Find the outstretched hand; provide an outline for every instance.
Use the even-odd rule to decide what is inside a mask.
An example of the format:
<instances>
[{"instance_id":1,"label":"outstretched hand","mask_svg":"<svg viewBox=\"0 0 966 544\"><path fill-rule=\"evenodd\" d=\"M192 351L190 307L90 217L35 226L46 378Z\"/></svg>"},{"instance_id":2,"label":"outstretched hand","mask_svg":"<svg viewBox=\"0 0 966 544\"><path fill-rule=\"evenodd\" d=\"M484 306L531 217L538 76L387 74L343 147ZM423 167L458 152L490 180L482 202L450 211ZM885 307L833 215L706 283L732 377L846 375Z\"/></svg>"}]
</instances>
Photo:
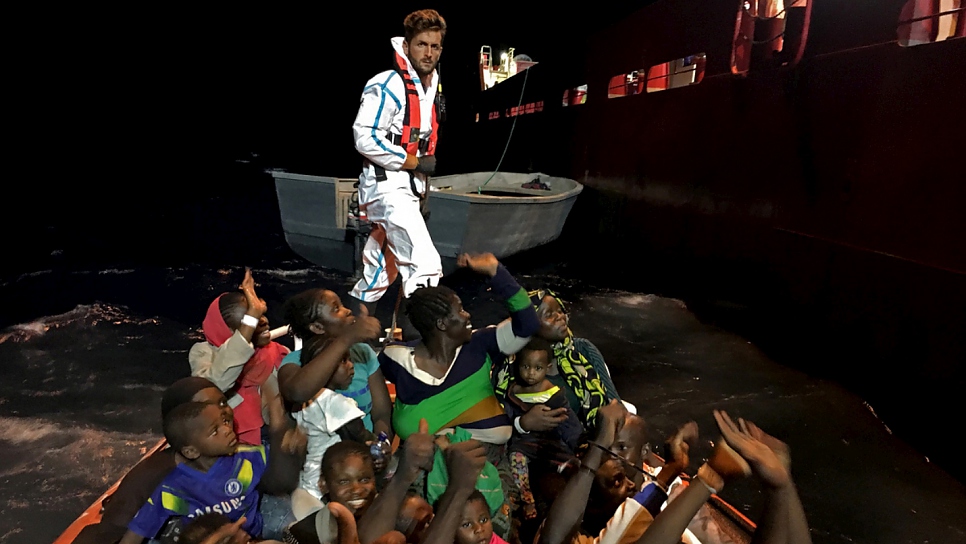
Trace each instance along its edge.
<instances>
[{"instance_id":1,"label":"outstretched hand","mask_svg":"<svg viewBox=\"0 0 966 544\"><path fill-rule=\"evenodd\" d=\"M457 257L457 266L469 268L475 272L493 277L496 273L498 268L499 262L492 253L474 254L463 253Z\"/></svg>"},{"instance_id":2,"label":"outstretched hand","mask_svg":"<svg viewBox=\"0 0 966 544\"><path fill-rule=\"evenodd\" d=\"M756 431L753 435L748 425L740 419L740 426L735 424L725 411L714 410L714 416L725 441L746 461L755 475L765 484L773 488L782 488L792 483L789 469L790 461L786 463L781 460L778 453L754 435L769 437L770 441L778 441L756 427ZM787 445L784 452L787 456Z\"/></svg>"},{"instance_id":3,"label":"outstretched hand","mask_svg":"<svg viewBox=\"0 0 966 544\"><path fill-rule=\"evenodd\" d=\"M240 287L246 299L248 306L247 315L257 318L261 317L267 310L267 305L264 300L260 299L255 292L255 283L252 276L250 268L246 267L245 275Z\"/></svg>"},{"instance_id":4,"label":"outstretched hand","mask_svg":"<svg viewBox=\"0 0 966 544\"><path fill-rule=\"evenodd\" d=\"M367 307L363 304L360 308L359 314L348 328L346 333L350 338L353 344L379 338L382 331L381 324L378 319L369 315Z\"/></svg>"}]
</instances>

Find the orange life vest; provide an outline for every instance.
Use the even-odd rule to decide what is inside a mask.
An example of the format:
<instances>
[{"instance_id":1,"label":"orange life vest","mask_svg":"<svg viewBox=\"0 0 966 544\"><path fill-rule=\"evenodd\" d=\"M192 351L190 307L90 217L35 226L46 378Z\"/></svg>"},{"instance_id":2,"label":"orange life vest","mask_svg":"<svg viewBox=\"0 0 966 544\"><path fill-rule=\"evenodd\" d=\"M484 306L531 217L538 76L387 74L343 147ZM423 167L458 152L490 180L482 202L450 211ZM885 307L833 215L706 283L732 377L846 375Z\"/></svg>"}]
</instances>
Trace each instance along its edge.
<instances>
[{"instance_id":1,"label":"orange life vest","mask_svg":"<svg viewBox=\"0 0 966 544\"><path fill-rule=\"evenodd\" d=\"M394 59L394 68L404 80L406 104L400 141L395 143L404 147L409 155L417 155L420 150L425 155L434 155L436 147L438 130L437 111L438 99L434 105L432 111L432 118L431 133L428 140L420 140L421 118L419 94L415 82L409 72L406 60L397 52Z\"/></svg>"}]
</instances>

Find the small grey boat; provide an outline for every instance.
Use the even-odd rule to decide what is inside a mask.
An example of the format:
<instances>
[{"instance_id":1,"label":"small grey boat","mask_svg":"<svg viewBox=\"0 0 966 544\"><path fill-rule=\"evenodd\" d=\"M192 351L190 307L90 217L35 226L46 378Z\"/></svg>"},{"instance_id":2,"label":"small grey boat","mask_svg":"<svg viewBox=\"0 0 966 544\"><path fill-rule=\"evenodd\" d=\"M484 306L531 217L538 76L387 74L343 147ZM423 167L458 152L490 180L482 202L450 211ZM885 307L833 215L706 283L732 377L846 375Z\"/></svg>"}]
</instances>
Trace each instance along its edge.
<instances>
[{"instance_id":1,"label":"small grey boat","mask_svg":"<svg viewBox=\"0 0 966 544\"><path fill-rule=\"evenodd\" d=\"M583 185L573 180L539 174L479 172L431 178L429 231L443 260L444 274L455 269L455 259L462 252L490 252L501 259L557 239ZM299 255L317 265L353 272L360 269L360 253L369 224L358 216L356 178L337 178L298 174L275 170L271 172L275 180L283 229L288 244Z\"/></svg>"}]
</instances>

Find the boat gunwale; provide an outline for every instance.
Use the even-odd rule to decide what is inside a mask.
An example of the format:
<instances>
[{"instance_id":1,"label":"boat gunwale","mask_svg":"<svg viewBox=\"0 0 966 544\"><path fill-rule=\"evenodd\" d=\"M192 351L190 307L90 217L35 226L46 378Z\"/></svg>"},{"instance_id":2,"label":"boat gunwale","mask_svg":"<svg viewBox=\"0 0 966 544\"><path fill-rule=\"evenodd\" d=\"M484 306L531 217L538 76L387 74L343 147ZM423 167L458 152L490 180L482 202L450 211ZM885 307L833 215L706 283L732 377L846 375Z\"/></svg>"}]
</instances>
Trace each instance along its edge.
<instances>
[{"instance_id":1,"label":"boat gunwale","mask_svg":"<svg viewBox=\"0 0 966 544\"><path fill-rule=\"evenodd\" d=\"M565 180L573 183L574 187L558 192L553 192L549 194L540 194L521 191L542 191L538 189L524 189L502 185L494 185L492 189L521 194L519 197L513 197L481 194L470 192L452 192L446 189L431 190L429 194L432 199L437 199L480 204L512 205L517 204L550 204L574 198L580 194L585 186L573 179L554 176L545 176L548 178ZM341 181L353 181L357 178L347 178L293 173L280 170L270 171L277 184L280 179L310 182L326 182L326 180ZM441 179L453 178L470 174L454 174L433 179ZM510 174L525 175L520 173L507 173Z\"/></svg>"}]
</instances>

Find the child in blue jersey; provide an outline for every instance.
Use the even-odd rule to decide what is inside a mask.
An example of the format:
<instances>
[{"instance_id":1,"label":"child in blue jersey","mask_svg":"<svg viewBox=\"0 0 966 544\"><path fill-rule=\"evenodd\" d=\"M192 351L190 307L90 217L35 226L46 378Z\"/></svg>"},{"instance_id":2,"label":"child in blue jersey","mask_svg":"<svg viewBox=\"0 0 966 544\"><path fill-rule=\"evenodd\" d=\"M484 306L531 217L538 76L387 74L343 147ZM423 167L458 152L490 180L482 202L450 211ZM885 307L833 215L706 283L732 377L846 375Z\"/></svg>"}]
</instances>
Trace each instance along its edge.
<instances>
[{"instance_id":1,"label":"child in blue jersey","mask_svg":"<svg viewBox=\"0 0 966 544\"><path fill-rule=\"evenodd\" d=\"M335 392L353 400L364 414L363 423L366 429L374 433L385 432L391 441L394 435L391 425L391 402L385 380L379 366L376 354L366 341L377 338L382 330L377 319L366 314L355 317L334 292L323 289L310 289L290 298L285 305L285 317L295 335L303 341L304 347L285 356L278 373L280 389L286 401L298 406L312 399L324 388L341 363L342 352L348 349L349 357L355 368L353 379L349 385ZM301 363L302 351L312 343L339 338L339 344L327 352L319 352L310 365Z\"/></svg>"},{"instance_id":2,"label":"child in blue jersey","mask_svg":"<svg viewBox=\"0 0 966 544\"><path fill-rule=\"evenodd\" d=\"M273 460L271 467L265 447L240 444L230 421L218 405L195 402L180 405L167 414L163 423L165 437L182 461L162 482L130 523L121 544L134 544L156 537L171 517L193 518L211 512L224 514L233 522L245 517L242 530L259 538L263 532L263 519L259 509L261 494L259 487L268 474L286 481L270 486L279 489L294 490L299 456L284 453L279 440L288 424L279 418L277 409L272 412ZM293 465L288 467L279 467L279 463Z\"/></svg>"}]
</instances>

